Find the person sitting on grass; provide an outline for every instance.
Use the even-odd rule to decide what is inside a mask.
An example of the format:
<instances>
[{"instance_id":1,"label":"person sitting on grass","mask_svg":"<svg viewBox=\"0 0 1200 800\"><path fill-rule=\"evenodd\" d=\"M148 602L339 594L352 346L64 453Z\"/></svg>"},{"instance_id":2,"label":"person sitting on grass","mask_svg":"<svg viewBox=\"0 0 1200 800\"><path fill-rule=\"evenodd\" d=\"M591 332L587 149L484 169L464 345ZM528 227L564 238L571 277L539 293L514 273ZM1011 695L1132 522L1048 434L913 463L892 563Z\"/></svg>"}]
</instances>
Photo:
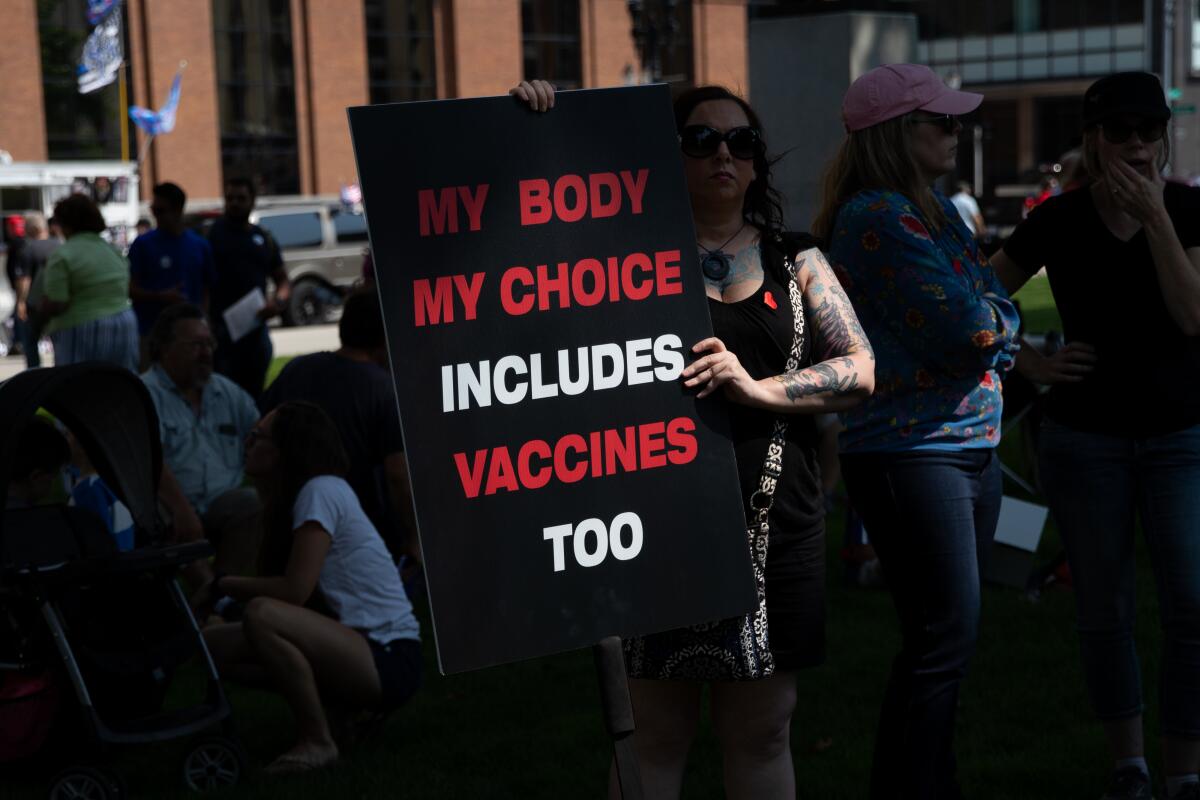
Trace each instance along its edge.
<instances>
[{"instance_id":1,"label":"person sitting on grass","mask_svg":"<svg viewBox=\"0 0 1200 800\"><path fill-rule=\"evenodd\" d=\"M208 626L203 633L221 673L230 678L280 691L297 719L297 743L267 767L269 773L303 772L331 764L340 756L322 702L385 715L411 697L420 682L421 660L418 623L386 547L344 479L349 462L333 421L318 407L308 403L286 402L262 418L247 437L245 468L263 497L265 531L257 577L214 575L208 595L215 604L225 596L245 605L242 621Z\"/></svg>"}]
</instances>

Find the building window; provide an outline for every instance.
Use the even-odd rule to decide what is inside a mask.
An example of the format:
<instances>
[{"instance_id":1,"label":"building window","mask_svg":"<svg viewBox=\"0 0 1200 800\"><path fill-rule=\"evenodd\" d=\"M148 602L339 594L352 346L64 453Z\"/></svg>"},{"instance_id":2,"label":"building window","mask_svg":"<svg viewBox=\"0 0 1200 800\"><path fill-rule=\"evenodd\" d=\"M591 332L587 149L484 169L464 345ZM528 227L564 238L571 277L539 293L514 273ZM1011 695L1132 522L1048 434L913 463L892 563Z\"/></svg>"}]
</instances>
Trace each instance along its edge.
<instances>
[{"instance_id":1,"label":"building window","mask_svg":"<svg viewBox=\"0 0 1200 800\"><path fill-rule=\"evenodd\" d=\"M672 84L673 92L690 87L694 81L693 26L692 6L690 0L629 0L628 7L632 22L635 45L642 67L641 82L664 82Z\"/></svg>"},{"instance_id":2,"label":"building window","mask_svg":"<svg viewBox=\"0 0 1200 800\"><path fill-rule=\"evenodd\" d=\"M919 0L911 5L917 14L919 37L917 61L928 64L945 77L954 77L966 84L1000 83L1013 81L1094 77L1118 71L1147 69L1151 47L1146 35L1142 0L986 0L966 5L956 0Z\"/></svg>"},{"instance_id":3,"label":"building window","mask_svg":"<svg viewBox=\"0 0 1200 800\"><path fill-rule=\"evenodd\" d=\"M561 89L576 89L582 87L582 67L579 0L521 0L523 68L526 80L543 78Z\"/></svg>"},{"instance_id":4,"label":"building window","mask_svg":"<svg viewBox=\"0 0 1200 800\"><path fill-rule=\"evenodd\" d=\"M300 189L292 31L289 0L213 0L214 39L221 138L222 168L225 177L244 176L254 180L262 194L297 194Z\"/></svg>"},{"instance_id":5,"label":"building window","mask_svg":"<svg viewBox=\"0 0 1200 800\"><path fill-rule=\"evenodd\" d=\"M37 4L48 159L54 160L93 159L119 159L123 156L121 144L121 125L125 126L128 146L133 147L133 127L125 110L121 108L119 87L117 81L87 94L79 94L76 69L91 28L86 19L87 0L40 0ZM127 67L118 73L118 81L125 81L127 101L131 100ZM129 52L127 25L123 25L126 60ZM123 3L115 13L126 14ZM10 109L6 113L19 113L20 109Z\"/></svg>"},{"instance_id":6,"label":"building window","mask_svg":"<svg viewBox=\"0 0 1200 800\"><path fill-rule=\"evenodd\" d=\"M370 100L371 104L436 99L436 88L432 0L364 0Z\"/></svg>"}]
</instances>

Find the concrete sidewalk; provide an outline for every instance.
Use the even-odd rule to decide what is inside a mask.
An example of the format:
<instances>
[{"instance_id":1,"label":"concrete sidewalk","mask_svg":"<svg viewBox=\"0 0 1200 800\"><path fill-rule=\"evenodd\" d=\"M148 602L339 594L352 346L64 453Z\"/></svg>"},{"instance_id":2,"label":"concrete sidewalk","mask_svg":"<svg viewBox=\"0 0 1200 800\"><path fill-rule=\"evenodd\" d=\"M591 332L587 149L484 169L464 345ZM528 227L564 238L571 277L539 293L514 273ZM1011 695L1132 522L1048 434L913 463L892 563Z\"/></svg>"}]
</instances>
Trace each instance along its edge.
<instances>
[{"instance_id":1,"label":"concrete sidewalk","mask_svg":"<svg viewBox=\"0 0 1200 800\"><path fill-rule=\"evenodd\" d=\"M335 350L339 345L338 333L336 324L288 328L272 327L270 331L275 357L300 355L325 350ZM0 381L5 380L26 369L24 356L7 356L0 359ZM54 366L52 357L43 357L43 366Z\"/></svg>"}]
</instances>

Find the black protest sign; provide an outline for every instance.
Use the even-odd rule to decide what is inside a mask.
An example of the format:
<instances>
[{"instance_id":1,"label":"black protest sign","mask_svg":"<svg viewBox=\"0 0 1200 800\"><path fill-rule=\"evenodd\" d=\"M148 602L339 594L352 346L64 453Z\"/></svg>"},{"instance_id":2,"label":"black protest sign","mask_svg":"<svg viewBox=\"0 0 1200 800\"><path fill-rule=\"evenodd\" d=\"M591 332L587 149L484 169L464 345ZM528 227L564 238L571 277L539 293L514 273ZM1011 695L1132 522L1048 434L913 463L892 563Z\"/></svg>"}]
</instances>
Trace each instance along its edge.
<instances>
[{"instance_id":1,"label":"black protest sign","mask_svg":"<svg viewBox=\"0 0 1200 800\"><path fill-rule=\"evenodd\" d=\"M441 667L451 673L592 645L607 635L646 633L743 614L754 602L744 517L722 399L696 400L679 378L693 344L712 335L667 87L655 86L559 93L555 110L539 115L512 97L353 107L349 114L404 433Z\"/></svg>"}]
</instances>

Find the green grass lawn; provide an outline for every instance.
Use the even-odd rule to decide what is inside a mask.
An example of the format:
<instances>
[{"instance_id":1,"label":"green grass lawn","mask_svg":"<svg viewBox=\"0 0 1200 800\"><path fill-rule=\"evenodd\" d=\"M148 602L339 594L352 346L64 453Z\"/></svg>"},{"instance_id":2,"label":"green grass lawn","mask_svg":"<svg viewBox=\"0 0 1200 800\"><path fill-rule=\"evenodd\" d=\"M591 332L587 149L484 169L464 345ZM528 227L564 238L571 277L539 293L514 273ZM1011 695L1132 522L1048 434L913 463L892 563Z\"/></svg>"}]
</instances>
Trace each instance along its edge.
<instances>
[{"instance_id":1,"label":"green grass lawn","mask_svg":"<svg viewBox=\"0 0 1200 800\"><path fill-rule=\"evenodd\" d=\"M1052 297L1048 280L1043 274L1032 278L1013 298L1020 304L1027 334L1044 334L1050 330L1062 331L1062 324Z\"/></svg>"},{"instance_id":2,"label":"green grass lawn","mask_svg":"<svg viewBox=\"0 0 1200 800\"><path fill-rule=\"evenodd\" d=\"M599 712L599 701L590 653L583 651L451 677L438 675L426 606L418 603L425 639L427 678L418 696L394 716L377 740L351 754L339 767L310 776L274 779L253 773L242 787L216 797L235 798L564 798L603 797L609 751ZM1033 603L1014 590L990 587L985 590L981 642L961 698L958 749L961 775L967 796L984 800L1093 797L1100 795L1108 765L1101 733L1091 720L1080 679L1071 592L1057 589ZM792 738L801 798L863 798L877 711L889 665L899 640L889 598L883 591L852 588L842 583L839 559L841 520L836 514L829 519L828 659L824 666L801 673ZM290 717L282 701L259 691L230 687L238 727L254 766L261 766L289 745ZM179 746L165 745L116 755L135 796L186 798L177 787ZM719 749L706 722L690 757L685 798L721 798ZM1156 608L1149 571L1139 570L1139 634L1146 698L1155 698L1158 662ZM2 788L1 796L38 798L37 782L25 780ZM1058 551L1057 535L1049 528L1039 555L1047 559ZM1146 725L1152 732L1158 716L1152 702ZM1157 741L1148 736L1152 766L1157 758Z\"/></svg>"}]
</instances>

